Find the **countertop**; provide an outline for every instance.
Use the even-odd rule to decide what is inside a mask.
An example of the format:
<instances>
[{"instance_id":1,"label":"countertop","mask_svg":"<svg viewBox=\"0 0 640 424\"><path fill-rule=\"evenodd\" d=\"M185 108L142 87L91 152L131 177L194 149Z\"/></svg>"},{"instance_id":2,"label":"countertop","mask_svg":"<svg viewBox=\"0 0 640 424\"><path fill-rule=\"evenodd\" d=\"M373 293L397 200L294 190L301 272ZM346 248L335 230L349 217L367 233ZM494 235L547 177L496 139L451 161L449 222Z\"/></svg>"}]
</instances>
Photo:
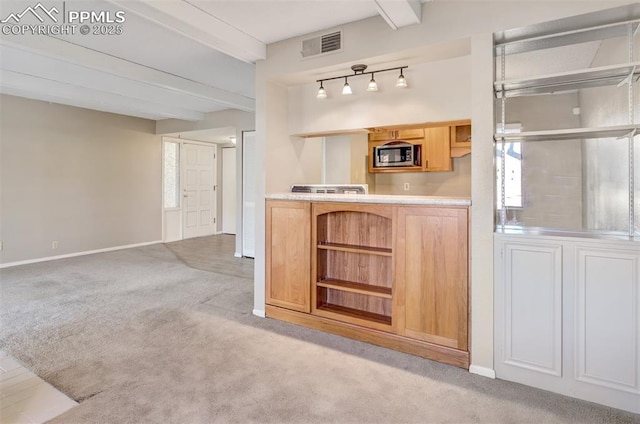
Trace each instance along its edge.
<instances>
[{"instance_id":1,"label":"countertop","mask_svg":"<svg viewBox=\"0 0 640 424\"><path fill-rule=\"evenodd\" d=\"M297 200L302 201L325 202L362 203L396 204L409 205L426 205L449 206L471 206L471 199L466 197L421 196L390 195L368 194L328 194L306 193L276 193L265 195L266 199L283 200Z\"/></svg>"}]
</instances>

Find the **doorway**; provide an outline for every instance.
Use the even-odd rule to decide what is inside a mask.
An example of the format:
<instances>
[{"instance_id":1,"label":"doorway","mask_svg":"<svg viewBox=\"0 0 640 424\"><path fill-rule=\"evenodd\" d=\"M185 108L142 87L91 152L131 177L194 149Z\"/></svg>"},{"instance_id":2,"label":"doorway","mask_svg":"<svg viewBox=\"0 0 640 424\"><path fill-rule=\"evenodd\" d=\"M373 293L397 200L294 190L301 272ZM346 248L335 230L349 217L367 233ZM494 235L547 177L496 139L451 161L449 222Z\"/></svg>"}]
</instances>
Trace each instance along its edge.
<instances>
[{"instance_id":1,"label":"doorway","mask_svg":"<svg viewBox=\"0 0 640 424\"><path fill-rule=\"evenodd\" d=\"M215 234L217 232L216 217L217 213L215 192L216 188L216 145L212 145L188 143L182 143L181 148L182 165L183 216L183 239Z\"/></svg>"},{"instance_id":2,"label":"doorway","mask_svg":"<svg viewBox=\"0 0 640 424\"><path fill-rule=\"evenodd\" d=\"M217 186L216 165L217 145L209 143L203 143L168 137L163 137L163 167L162 171L163 191L163 242L170 242L190 238L211 235L217 233L217 201L216 197Z\"/></svg>"}]
</instances>

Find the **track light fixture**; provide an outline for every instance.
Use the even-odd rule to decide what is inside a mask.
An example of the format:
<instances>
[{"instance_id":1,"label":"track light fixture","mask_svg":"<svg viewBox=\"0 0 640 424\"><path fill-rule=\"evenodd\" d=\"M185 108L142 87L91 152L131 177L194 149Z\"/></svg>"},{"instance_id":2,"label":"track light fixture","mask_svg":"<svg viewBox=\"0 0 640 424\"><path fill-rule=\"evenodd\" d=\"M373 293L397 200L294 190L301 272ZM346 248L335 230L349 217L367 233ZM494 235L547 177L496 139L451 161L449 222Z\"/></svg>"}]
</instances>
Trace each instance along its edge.
<instances>
[{"instance_id":1,"label":"track light fixture","mask_svg":"<svg viewBox=\"0 0 640 424\"><path fill-rule=\"evenodd\" d=\"M399 76L396 82L395 87L400 88L406 88L407 86L407 82L403 74L403 70L401 67L400 71L401 71Z\"/></svg>"},{"instance_id":2,"label":"track light fixture","mask_svg":"<svg viewBox=\"0 0 640 424\"><path fill-rule=\"evenodd\" d=\"M352 94L352 90L348 82L348 80L346 76L345 79L345 83L342 90L342 94L344 95L348 95Z\"/></svg>"},{"instance_id":3,"label":"track light fixture","mask_svg":"<svg viewBox=\"0 0 640 424\"><path fill-rule=\"evenodd\" d=\"M365 91L373 92L378 91L378 85L374 78L374 74L389 71L400 70L400 75L397 80L395 86L399 88L407 88L407 81L403 74L404 69L408 68L408 66L403 66L385 69L369 72L365 72L367 65L361 64L356 64L351 67L354 73L351 75L344 75L335 77L315 80L321 84L317 94L317 99L323 99L327 98L327 93L322 82L344 78L345 82L342 92L343 95L349 95L353 93L347 79L364 75L370 75L371 78Z\"/></svg>"},{"instance_id":4,"label":"track light fixture","mask_svg":"<svg viewBox=\"0 0 640 424\"><path fill-rule=\"evenodd\" d=\"M374 74L372 72L371 77L371 79L367 87L366 91L378 91L378 88L377 83L374 78Z\"/></svg>"},{"instance_id":5,"label":"track light fixture","mask_svg":"<svg viewBox=\"0 0 640 424\"><path fill-rule=\"evenodd\" d=\"M323 86L322 82L321 81L320 87L317 94L317 98L320 99L326 99L327 97L327 95L326 91Z\"/></svg>"}]
</instances>

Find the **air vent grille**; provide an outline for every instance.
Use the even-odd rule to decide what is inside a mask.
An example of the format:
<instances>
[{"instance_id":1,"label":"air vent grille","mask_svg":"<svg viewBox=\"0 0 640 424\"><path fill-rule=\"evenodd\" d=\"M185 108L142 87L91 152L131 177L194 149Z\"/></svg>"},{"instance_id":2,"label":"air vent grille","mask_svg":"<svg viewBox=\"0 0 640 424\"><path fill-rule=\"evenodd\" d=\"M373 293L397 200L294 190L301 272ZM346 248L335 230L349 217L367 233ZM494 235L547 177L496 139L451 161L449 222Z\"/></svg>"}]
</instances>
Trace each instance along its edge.
<instances>
[{"instance_id":1,"label":"air vent grille","mask_svg":"<svg viewBox=\"0 0 640 424\"><path fill-rule=\"evenodd\" d=\"M341 32L337 32L321 36L321 40L322 46L321 53L325 53L341 49Z\"/></svg>"},{"instance_id":2,"label":"air vent grille","mask_svg":"<svg viewBox=\"0 0 640 424\"><path fill-rule=\"evenodd\" d=\"M342 46L342 32L340 31L335 32L308 39L302 41L302 54L303 58L315 56L341 50Z\"/></svg>"}]
</instances>

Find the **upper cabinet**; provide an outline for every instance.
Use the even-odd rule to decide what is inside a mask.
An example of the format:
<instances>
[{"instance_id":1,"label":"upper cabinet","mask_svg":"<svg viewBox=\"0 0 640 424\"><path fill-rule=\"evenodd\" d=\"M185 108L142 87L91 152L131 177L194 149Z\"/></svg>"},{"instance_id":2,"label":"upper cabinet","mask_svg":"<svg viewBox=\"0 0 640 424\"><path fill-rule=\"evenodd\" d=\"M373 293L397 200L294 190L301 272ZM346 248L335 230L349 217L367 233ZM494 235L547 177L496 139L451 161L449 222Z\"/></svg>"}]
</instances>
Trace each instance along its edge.
<instances>
[{"instance_id":1,"label":"upper cabinet","mask_svg":"<svg viewBox=\"0 0 640 424\"><path fill-rule=\"evenodd\" d=\"M423 166L425 171L433 172L438 171L452 171L452 161L450 153L450 127L436 127L426 129L425 138L423 144Z\"/></svg>"},{"instance_id":2,"label":"upper cabinet","mask_svg":"<svg viewBox=\"0 0 640 424\"><path fill-rule=\"evenodd\" d=\"M384 141L401 140L405 140L422 139L424 136L424 130L420 128L416 129L401 129L397 130L377 129L377 131L370 133L369 138L370 141Z\"/></svg>"},{"instance_id":3,"label":"upper cabinet","mask_svg":"<svg viewBox=\"0 0 640 424\"><path fill-rule=\"evenodd\" d=\"M471 154L471 120L445 122L425 124L421 127L413 126L406 128L370 128L368 151L369 161L368 169L370 173L427 172L445 172L453 170L452 158Z\"/></svg>"},{"instance_id":4,"label":"upper cabinet","mask_svg":"<svg viewBox=\"0 0 640 424\"><path fill-rule=\"evenodd\" d=\"M463 123L459 124L450 126L451 150L451 157L459 157L464 156L471 153L471 123Z\"/></svg>"}]
</instances>

